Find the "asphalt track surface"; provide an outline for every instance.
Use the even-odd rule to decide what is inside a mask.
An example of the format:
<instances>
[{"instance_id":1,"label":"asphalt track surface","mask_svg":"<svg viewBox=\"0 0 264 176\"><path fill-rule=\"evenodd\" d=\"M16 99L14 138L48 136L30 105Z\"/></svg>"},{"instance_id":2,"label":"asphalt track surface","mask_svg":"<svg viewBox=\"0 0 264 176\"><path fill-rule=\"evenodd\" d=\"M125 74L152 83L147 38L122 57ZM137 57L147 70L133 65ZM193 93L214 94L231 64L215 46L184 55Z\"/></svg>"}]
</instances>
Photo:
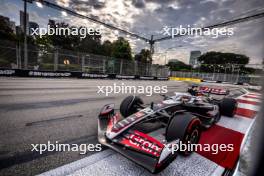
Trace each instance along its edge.
<instances>
[{"instance_id":1,"label":"asphalt track surface","mask_svg":"<svg viewBox=\"0 0 264 176\"><path fill-rule=\"evenodd\" d=\"M123 98L127 96L126 94L111 94L108 96L101 94L97 94L98 89L98 85L102 86L113 85L114 82L118 84L124 83L127 85L167 85L170 96L176 91L182 92L186 91L188 84L184 82L170 81L152 81L118 80L59 79L13 78L0 78L0 168L0 175L34 175L49 171L57 168L65 170L65 166L69 168L66 164L75 165L81 166L69 171L68 174L78 175L82 174L93 175L107 174L103 170L108 168L110 175L126 173L125 171L130 170L130 175L147 175L146 171L127 160L123 157L107 149L100 152L90 152L82 156L77 152L46 152L41 155L36 152L31 152L31 144L45 143L59 141L60 143L91 144L97 144L97 116L99 111L104 104L113 103L118 107ZM239 145L248 126L255 114L256 107L251 105L249 110L243 110L243 104L241 104L240 110L233 121L226 117L223 118L218 125L210 129L213 134L214 130L220 135L228 136L233 135L232 139ZM177 158L177 163L173 163L167 170L171 170L170 167L181 167L183 172L173 172L177 175L185 174L184 171L192 172L191 168L187 169L195 161L200 168L193 167L194 171L201 174L207 173L221 172L225 166L223 163L228 163L229 166L233 164L234 158L230 163L222 161L223 154L212 158L209 153L196 153L190 157L188 161L184 158ZM145 101L145 104L162 99L159 95L154 95L150 97L140 95ZM256 98L252 97L244 97L240 99L248 101ZM108 163L116 163L119 167L113 167ZM261 100L257 99L256 104ZM204 138L208 138L207 133ZM215 142L213 137L211 142ZM101 166L106 167L101 170ZM226 143L230 140L224 140ZM93 163L99 163L94 166ZM168 174L168 171L162 174ZM216 157L218 161L214 161ZM86 164L87 160L90 164Z\"/></svg>"},{"instance_id":2,"label":"asphalt track surface","mask_svg":"<svg viewBox=\"0 0 264 176\"><path fill-rule=\"evenodd\" d=\"M0 77L0 170L0 175L35 175L94 154L94 152L90 152L84 155L80 155L79 152L47 152L41 155L36 152L31 152L32 147L31 144L45 143L59 141L60 143L97 144L97 114L104 104L115 102L117 108L126 94L113 94L106 96L103 94L97 94L98 89L98 85L102 86L113 85L114 82L118 84L125 83L125 85L168 85L168 90L170 95L175 91L185 91L188 84L181 82L161 81L107 80L69 79L20 78L14 78ZM146 103L162 99L159 95L154 95L150 97L142 95Z\"/></svg>"}]
</instances>

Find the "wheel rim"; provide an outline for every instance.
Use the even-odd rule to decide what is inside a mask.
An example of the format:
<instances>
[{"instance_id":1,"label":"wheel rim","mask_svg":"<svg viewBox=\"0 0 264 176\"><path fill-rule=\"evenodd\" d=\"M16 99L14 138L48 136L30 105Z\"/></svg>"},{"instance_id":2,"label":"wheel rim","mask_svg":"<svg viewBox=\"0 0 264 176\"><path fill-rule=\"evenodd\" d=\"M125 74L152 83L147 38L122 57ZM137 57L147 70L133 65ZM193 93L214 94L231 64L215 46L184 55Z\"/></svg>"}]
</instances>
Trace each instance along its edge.
<instances>
[{"instance_id":1,"label":"wheel rim","mask_svg":"<svg viewBox=\"0 0 264 176\"><path fill-rule=\"evenodd\" d=\"M193 129L190 134L186 136L186 139L185 144L188 144L188 140L190 144L197 144L199 140L200 136L199 129L198 131L198 126L195 126L191 129ZM186 150L184 153L188 155L192 153L194 151L190 151Z\"/></svg>"},{"instance_id":2,"label":"wheel rim","mask_svg":"<svg viewBox=\"0 0 264 176\"><path fill-rule=\"evenodd\" d=\"M189 140L191 144L194 144L198 143L199 135L199 133L197 129L196 129L192 131L190 138L190 140Z\"/></svg>"}]
</instances>

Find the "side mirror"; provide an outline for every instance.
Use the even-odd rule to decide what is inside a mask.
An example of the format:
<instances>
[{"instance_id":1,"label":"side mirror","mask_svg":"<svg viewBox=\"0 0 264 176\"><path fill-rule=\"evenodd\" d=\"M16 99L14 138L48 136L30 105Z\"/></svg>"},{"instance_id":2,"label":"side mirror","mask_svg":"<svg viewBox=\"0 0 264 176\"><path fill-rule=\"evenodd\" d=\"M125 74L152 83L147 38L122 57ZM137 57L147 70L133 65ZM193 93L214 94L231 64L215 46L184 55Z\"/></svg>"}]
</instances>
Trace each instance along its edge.
<instances>
[{"instance_id":1,"label":"side mirror","mask_svg":"<svg viewBox=\"0 0 264 176\"><path fill-rule=\"evenodd\" d=\"M114 104L108 104L104 106L100 112L100 115L98 116L104 116L110 114L114 112Z\"/></svg>"},{"instance_id":2,"label":"side mirror","mask_svg":"<svg viewBox=\"0 0 264 176\"><path fill-rule=\"evenodd\" d=\"M151 102L150 107L153 111L154 105L154 103L152 102Z\"/></svg>"}]
</instances>

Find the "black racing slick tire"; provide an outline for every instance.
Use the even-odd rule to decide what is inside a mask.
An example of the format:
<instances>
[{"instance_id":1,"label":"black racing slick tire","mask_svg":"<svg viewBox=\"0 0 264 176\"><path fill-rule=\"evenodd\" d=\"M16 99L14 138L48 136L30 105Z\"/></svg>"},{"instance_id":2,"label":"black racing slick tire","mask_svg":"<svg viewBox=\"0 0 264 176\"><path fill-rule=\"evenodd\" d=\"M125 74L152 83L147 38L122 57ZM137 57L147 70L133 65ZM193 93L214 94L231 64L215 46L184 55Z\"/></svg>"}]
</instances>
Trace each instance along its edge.
<instances>
[{"instance_id":1,"label":"black racing slick tire","mask_svg":"<svg viewBox=\"0 0 264 176\"><path fill-rule=\"evenodd\" d=\"M125 98L121 103L120 108L120 112L123 117L127 117L137 112L139 107L142 105L143 105L143 103L142 99L136 96L129 96Z\"/></svg>"},{"instance_id":2,"label":"black racing slick tire","mask_svg":"<svg viewBox=\"0 0 264 176\"><path fill-rule=\"evenodd\" d=\"M233 117L235 114L237 107L237 101L235 99L231 98L226 98L222 99L220 103L219 102L221 116L222 115L230 117Z\"/></svg>"},{"instance_id":3,"label":"black racing slick tire","mask_svg":"<svg viewBox=\"0 0 264 176\"><path fill-rule=\"evenodd\" d=\"M182 144L197 144L199 141L201 133L201 123L199 119L190 113L186 112L182 112L184 113L178 113L173 116L169 122L168 126L167 126L165 135L167 142L171 142L171 141L179 139ZM187 149L183 151L179 151L180 154L184 155L188 155L192 153L192 151L188 151Z\"/></svg>"}]
</instances>

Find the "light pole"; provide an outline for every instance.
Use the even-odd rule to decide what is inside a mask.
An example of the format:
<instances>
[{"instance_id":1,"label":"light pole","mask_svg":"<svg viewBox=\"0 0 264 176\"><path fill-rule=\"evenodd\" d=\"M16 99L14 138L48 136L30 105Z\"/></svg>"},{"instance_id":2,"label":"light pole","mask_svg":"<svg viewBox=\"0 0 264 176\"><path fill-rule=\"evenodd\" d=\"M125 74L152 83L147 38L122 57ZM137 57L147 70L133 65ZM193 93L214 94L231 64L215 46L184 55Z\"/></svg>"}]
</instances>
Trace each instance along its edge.
<instances>
[{"instance_id":1,"label":"light pole","mask_svg":"<svg viewBox=\"0 0 264 176\"><path fill-rule=\"evenodd\" d=\"M23 15L24 27L23 25L24 29L24 69L27 69L28 67L28 59L27 44L27 0L24 0L24 17Z\"/></svg>"}]
</instances>

